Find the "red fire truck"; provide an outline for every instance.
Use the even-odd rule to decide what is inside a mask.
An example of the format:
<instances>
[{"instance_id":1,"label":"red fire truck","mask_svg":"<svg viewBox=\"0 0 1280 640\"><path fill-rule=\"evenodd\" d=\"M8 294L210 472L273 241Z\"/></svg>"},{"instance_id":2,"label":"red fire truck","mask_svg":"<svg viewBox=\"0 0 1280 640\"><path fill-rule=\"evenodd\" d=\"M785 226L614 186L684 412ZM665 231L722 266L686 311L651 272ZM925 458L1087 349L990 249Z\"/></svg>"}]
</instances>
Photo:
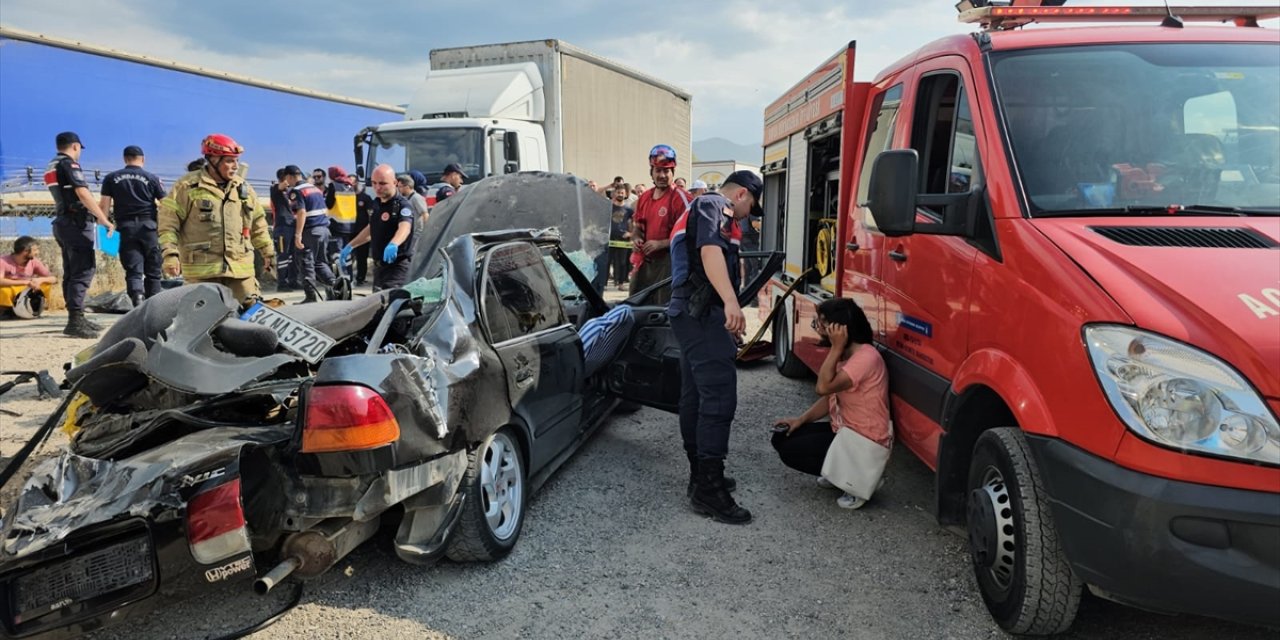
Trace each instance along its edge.
<instances>
[{"instance_id":1,"label":"red fire truck","mask_svg":"<svg viewBox=\"0 0 1280 640\"><path fill-rule=\"evenodd\" d=\"M961 20L983 28L927 44L865 82L854 81L856 42L829 58L765 111L765 244L785 247L786 267L759 295L762 318L780 304L773 326L776 363L783 375L800 376L819 367L825 352L813 327L816 305L832 297L852 297L866 311L889 369L896 440L936 471L936 515L941 524L966 529L977 582L992 617L1010 633L1049 634L1069 628L1083 592L1150 609L1193 613L1258 624L1280 625L1280 163L1280 34L1257 23L1280 16L1280 7L1069 7L1020 2L995 7L972 0L960 3ZM1070 21L1116 25L1017 28L1028 23Z\"/></svg>"}]
</instances>

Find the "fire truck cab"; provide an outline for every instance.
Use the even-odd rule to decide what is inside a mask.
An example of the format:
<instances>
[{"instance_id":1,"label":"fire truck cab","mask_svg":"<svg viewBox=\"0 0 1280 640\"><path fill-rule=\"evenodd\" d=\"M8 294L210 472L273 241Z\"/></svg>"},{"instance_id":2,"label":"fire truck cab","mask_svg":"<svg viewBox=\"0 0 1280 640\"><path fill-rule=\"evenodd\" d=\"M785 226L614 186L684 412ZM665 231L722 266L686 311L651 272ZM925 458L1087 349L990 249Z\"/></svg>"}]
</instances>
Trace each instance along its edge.
<instances>
[{"instance_id":1,"label":"fire truck cab","mask_svg":"<svg viewBox=\"0 0 1280 640\"><path fill-rule=\"evenodd\" d=\"M1280 172L1280 34L1257 23L1280 15L1278 7L1075 7L961 4L961 19L984 29L931 42L863 83L853 81L856 42L829 58L764 112L765 245L785 247L786 267L759 295L761 317L782 304L772 328L780 373L797 377L819 367L826 351L812 327L817 303L832 297L851 297L866 311L889 370L895 438L936 472L936 515L941 524L965 530L979 589L992 617L1009 633L1050 634L1071 626L1083 591L1148 609L1206 615L1254 624L1280 625ZM1028 22L1073 21L1119 24L1014 29Z\"/></svg>"}]
</instances>

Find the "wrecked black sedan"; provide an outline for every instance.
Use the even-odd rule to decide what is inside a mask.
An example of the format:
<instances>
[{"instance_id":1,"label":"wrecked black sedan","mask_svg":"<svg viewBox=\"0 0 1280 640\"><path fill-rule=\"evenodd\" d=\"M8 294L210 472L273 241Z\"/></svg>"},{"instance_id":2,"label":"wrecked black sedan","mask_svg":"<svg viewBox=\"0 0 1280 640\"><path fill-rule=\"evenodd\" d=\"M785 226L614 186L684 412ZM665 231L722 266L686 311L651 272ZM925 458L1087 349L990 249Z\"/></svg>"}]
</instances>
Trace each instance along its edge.
<instances>
[{"instance_id":1,"label":"wrecked black sedan","mask_svg":"<svg viewBox=\"0 0 1280 640\"><path fill-rule=\"evenodd\" d=\"M460 561L495 560L509 553L520 536L529 497L625 400L674 411L679 389L678 349L661 308L637 305L627 345L604 368L588 376L578 328L610 309L591 282L604 249L611 206L571 177L521 173L479 181L439 207L418 242L408 285L356 300L240 310L219 285L192 285L163 293L126 315L106 334L89 359L66 372L72 391L41 431L64 427L75 431L70 449L39 463L5 513L0 543L0 631L6 637L69 637L127 619L163 601L230 582L265 593L288 576L316 577L381 529L402 560L423 565L445 557Z\"/></svg>"}]
</instances>

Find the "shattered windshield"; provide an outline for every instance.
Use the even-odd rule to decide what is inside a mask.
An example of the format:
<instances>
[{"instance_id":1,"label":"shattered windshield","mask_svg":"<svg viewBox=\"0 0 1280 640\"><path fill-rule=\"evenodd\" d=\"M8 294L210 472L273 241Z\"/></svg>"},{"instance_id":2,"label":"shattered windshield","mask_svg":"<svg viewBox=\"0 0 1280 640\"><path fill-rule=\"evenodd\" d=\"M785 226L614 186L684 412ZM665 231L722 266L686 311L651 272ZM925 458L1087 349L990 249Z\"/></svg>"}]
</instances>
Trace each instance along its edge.
<instances>
[{"instance_id":1,"label":"shattered windshield","mask_svg":"<svg viewBox=\"0 0 1280 640\"><path fill-rule=\"evenodd\" d=\"M1280 210L1280 47L1269 44L1179 44L1085 46L992 53L992 68L1000 105L1022 186L1034 215L1174 206L1216 207L1262 213Z\"/></svg>"},{"instance_id":2,"label":"shattered windshield","mask_svg":"<svg viewBox=\"0 0 1280 640\"><path fill-rule=\"evenodd\" d=\"M452 163L459 164L467 176L483 176L484 144L484 131L479 128L433 128L380 131L373 133L369 153L369 168L384 163L390 165L399 173L417 169L426 176L428 183L435 183L441 180L443 168Z\"/></svg>"},{"instance_id":3,"label":"shattered windshield","mask_svg":"<svg viewBox=\"0 0 1280 640\"><path fill-rule=\"evenodd\" d=\"M410 280L439 274L443 260L440 250L462 235L517 229L559 229L562 248L590 279L595 278L600 261L604 259L607 248L612 207L608 201L573 176L536 172L527 172L488 178L462 189L459 193L433 208L427 225L415 241L414 260L410 269Z\"/></svg>"}]
</instances>

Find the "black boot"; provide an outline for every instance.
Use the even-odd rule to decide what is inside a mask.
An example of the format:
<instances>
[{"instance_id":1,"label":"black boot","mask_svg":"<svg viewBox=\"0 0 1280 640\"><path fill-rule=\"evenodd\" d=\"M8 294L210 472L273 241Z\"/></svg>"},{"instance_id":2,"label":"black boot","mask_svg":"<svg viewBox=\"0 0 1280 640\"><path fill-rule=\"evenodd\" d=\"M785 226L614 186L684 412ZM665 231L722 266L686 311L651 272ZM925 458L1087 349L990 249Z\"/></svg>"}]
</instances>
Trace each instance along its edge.
<instances>
[{"instance_id":1,"label":"black boot","mask_svg":"<svg viewBox=\"0 0 1280 640\"><path fill-rule=\"evenodd\" d=\"M83 311L74 310L69 312L69 317L68 322L63 332L66 336L87 339L95 339L99 337L99 329L96 329L88 323L84 316Z\"/></svg>"},{"instance_id":2,"label":"black boot","mask_svg":"<svg viewBox=\"0 0 1280 640\"><path fill-rule=\"evenodd\" d=\"M314 281L309 279L303 280L303 288L305 292L303 303L313 303L321 300L318 290Z\"/></svg>"},{"instance_id":3,"label":"black boot","mask_svg":"<svg viewBox=\"0 0 1280 640\"><path fill-rule=\"evenodd\" d=\"M698 472L697 458L696 454L685 451L690 465L690 474L686 496L688 498L692 498L697 480ZM724 476L724 484L727 491L732 492L736 490L737 486L736 480L732 477Z\"/></svg>"},{"instance_id":4,"label":"black boot","mask_svg":"<svg viewBox=\"0 0 1280 640\"><path fill-rule=\"evenodd\" d=\"M723 459L698 459L698 477L691 500L691 505L695 511L704 515L708 515L718 522L730 524L745 524L750 522L752 517L749 511L737 505L725 486Z\"/></svg>"}]
</instances>

